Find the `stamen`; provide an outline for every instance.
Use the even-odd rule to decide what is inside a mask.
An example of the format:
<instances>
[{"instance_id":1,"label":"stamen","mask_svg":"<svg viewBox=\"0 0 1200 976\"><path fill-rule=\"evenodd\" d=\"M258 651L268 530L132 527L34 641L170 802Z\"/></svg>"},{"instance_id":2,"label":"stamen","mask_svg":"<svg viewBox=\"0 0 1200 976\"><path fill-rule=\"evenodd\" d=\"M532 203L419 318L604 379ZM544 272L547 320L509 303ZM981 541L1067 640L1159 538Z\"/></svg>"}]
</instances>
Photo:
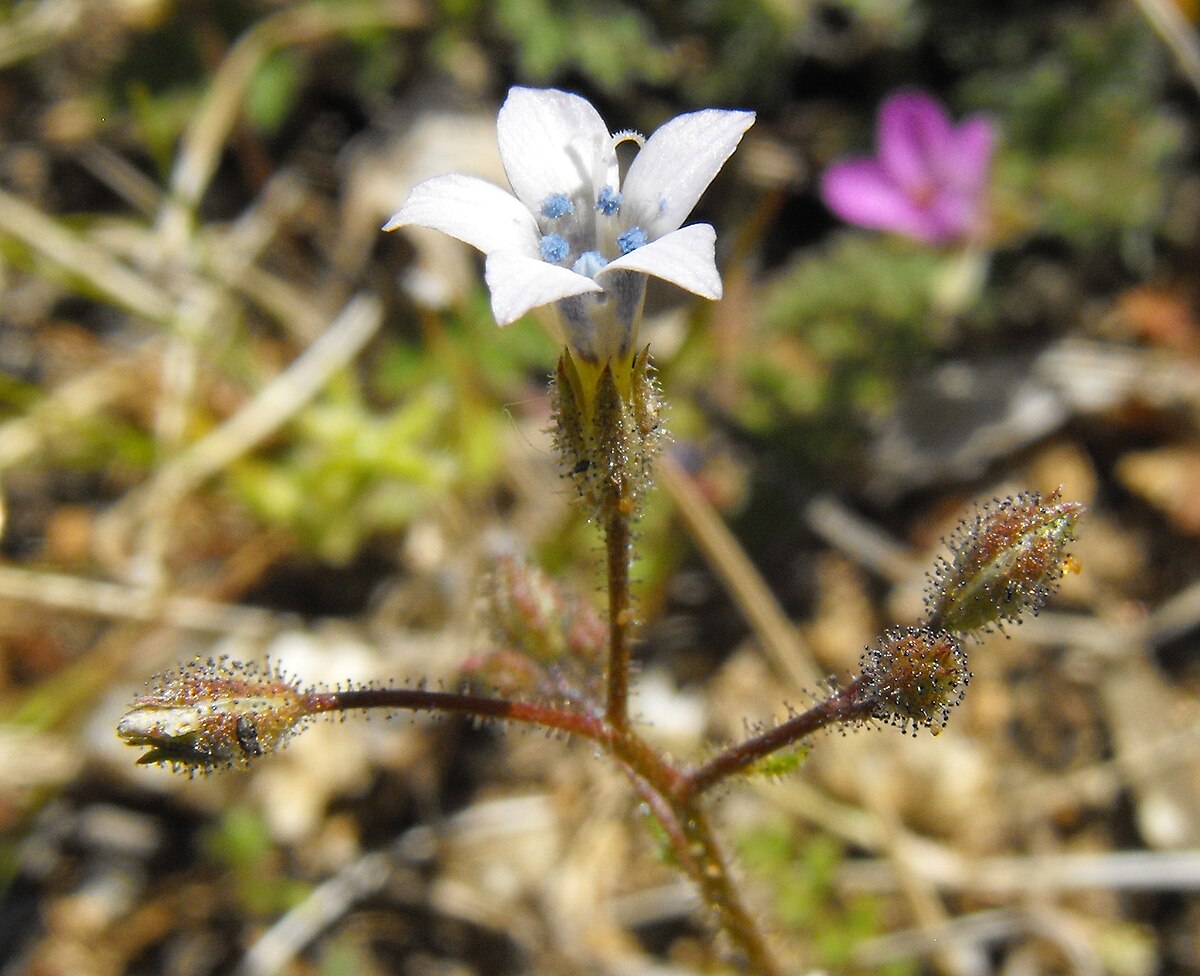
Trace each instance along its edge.
<instances>
[{"instance_id":1,"label":"stamen","mask_svg":"<svg viewBox=\"0 0 1200 976\"><path fill-rule=\"evenodd\" d=\"M541 216L550 219L556 219L573 214L574 210L573 201L564 193L554 193L546 197L541 206Z\"/></svg>"},{"instance_id":2,"label":"stamen","mask_svg":"<svg viewBox=\"0 0 1200 976\"><path fill-rule=\"evenodd\" d=\"M617 243L622 254L628 254L632 251L644 245L648 242L648 234L639 227L634 226L622 233L617 238Z\"/></svg>"},{"instance_id":3,"label":"stamen","mask_svg":"<svg viewBox=\"0 0 1200 976\"><path fill-rule=\"evenodd\" d=\"M610 186L605 186L599 191L595 207L596 211L606 216L614 216L619 212L623 199L622 194Z\"/></svg>"},{"instance_id":4,"label":"stamen","mask_svg":"<svg viewBox=\"0 0 1200 976\"><path fill-rule=\"evenodd\" d=\"M562 235L552 233L542 236L539 246L540 254L544 261L553 264L560 264L569 256L569 245L567 241Z\"/></svg>"},{"instance_id":5,"label":"stamen","mask_svg":"<svg viewBox=\"0 0 1200 976\"><path fill-rule=\"evenodd\" d=\"M644 146L646 140L642 134L634 130L628 129L618 131L612 137L614 149L625 142L633 142L640 148Z\"/></svg>"},{"instance_id":6,"label":"stamen","mask_svg":"<svg viewBox=\"0 0 1200 976\"><path fill-rule=\"evenodd\" d=\"M607 265L607 261L598 251L588 251L583 253L575 263L572 270L576 273L592 278Z\"/></svg>"}]
</instances>

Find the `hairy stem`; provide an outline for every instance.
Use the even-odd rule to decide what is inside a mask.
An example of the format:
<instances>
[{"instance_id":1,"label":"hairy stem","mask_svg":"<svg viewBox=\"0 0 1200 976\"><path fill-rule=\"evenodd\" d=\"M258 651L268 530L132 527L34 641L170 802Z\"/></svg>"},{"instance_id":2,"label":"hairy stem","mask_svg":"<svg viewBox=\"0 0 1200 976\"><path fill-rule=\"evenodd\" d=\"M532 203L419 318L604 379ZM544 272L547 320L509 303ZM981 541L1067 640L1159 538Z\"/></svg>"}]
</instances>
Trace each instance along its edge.
<instances>
[{"instance_id":1,"label":"hairy stem","mask_svg":"<svg viewBox=\"0 0 1200 976\"><path fill-rule=\"evenodd\" d=\"M628 484L618 476L611 484L605 507L605 539L608 600L609 649L606 714L607 721L614 730L621 732L629 728L628 708L629 678L631 659L630 637L633 617L630 588L630 572L632 553L632 530L633 506Z\"/></svg>"},{"instance_id":2,"label":"hairy stem","mask_svg":"<svg viewBox=\"0 0 1200 976\"><path fill-rule=\"evenodd\" d=\"M314 692L308 699L312 713L378 708L438 712L452 712L480 717L513 721L555 729L597 741L606 741L608 737L602 721L587 713L567 710L536 702L513 701L469 694L437 691L415 688L368 688L326 692Z\"/></svg>"},{"instance_id":3,"label":"hairy stem","mask_svg":"<svg viewBox=\"0 0 1200 976\"><path fill-rule=\"evenodd\" d=\"M863 684L860 678L827 699L771 729L727 749L700 766L682 776L678 786L681 797L685 802L723 780L747 769L778 750L794 744L820 729L836 723L866 719L871 714L875 704L870 697L863 694Z\"/></svg>"},{"instance_id":4,"label":"hairy stem","mask_svg":"<svg viewBox=\"0 0 1200 976\"><path fill-rule=\"evenodd\" d=\"M769 949L766 937L739 895L737 883L732 875L698 796L687 793L688 775L634 732L609 729L608 746L622 765L635 790L659 823L680 867L699 887L704 903L716 913L720 926L744 957L748 972L761 976L781 976L782 971Z\"/></svg>"},{"instance_id":5,"label":"hairy stem","mask_svg":"<svg viewBox=\"0 0 1200 976\"><path fill-rule=\"evenodd\" d=\"M686 866L694 865L693 879L700 887L705 902L716 912L722 929L744 955L748 970L758 976L782 976L783 972L768 946L763 932L741 898L705 811L694 801L676 807L677 816L688 845L687 858L680 861Z\"/></svg>"},{"instance_id":6,"label":"hairy stem","mask_svg":"<svg viewBox=\"0 0 1200 976\"><path fill-rule=\"evenodd\" d=\"M379 708L460 713L479 717L522 722L571 733L602 744L625 769L635 789L660 824L681 868L699 886L704 902L717 913L721 927L743 955L749 971L760 976L781 976L782 972L768 948L766 938L742 900L705 812L699 804L695 784L696 774L681 770L632 730L615 728L607 719L542 704L415 688L379 688L310 693L306 698L306 711L313 713Z\"/></svg>"}]
</instances>

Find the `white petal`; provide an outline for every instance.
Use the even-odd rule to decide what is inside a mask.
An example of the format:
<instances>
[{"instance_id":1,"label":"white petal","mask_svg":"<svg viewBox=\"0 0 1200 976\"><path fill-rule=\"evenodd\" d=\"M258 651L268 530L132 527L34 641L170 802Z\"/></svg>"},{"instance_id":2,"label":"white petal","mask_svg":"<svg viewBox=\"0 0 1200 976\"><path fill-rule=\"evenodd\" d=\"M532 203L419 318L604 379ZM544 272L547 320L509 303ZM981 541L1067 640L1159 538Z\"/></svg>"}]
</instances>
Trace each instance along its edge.
<instances>
[{"instance_id":1,"label":"white petal","mask_svg":"<svg viewBox=\"0 0 1200 976\"><path fill-rule=\"evenodd\" d=\"M656 130L632 162L622 189L624 194L623 217L645 230L652 239L678 229L755 120L754 112L709 109L678 116Z\"/></svg>"},{"instance_id":2,"label":"white petal","mask_svg":"<svg viewBox=\"0 0 1200 976\"><path fill-rule=\"evenodd\" d=\"M385 232L408 225L429 227L443 232L487 253L499 250L516 251L534 256L538 254L540 233L533 215L513 196L495 185L472 176L450 174L431 178L415 186L401 208L384 226Z\"/></svg>"},{"instance_id":3,"label":"white petal","mask_svg":"<svg viewBox=\"0 0 1200 976\"><path fill-rule=\"evenodd\" d=\"M619 270L638 271L673 283L703 297L716 300L722 297L722 283L715 264L715 231L710 224L694 224L670 233L635 250L611 262L596 276L602 284L608 274Z\"/></svg>"},{"instance_id":4,"label":"white petal","mask_svg":"<svg viewBox=\"0 0 1200 976\"><path fill-rule=\"evenodd\" d=\"M557 90L513 87L499 112L497 130L500 155L510 182L517 197L533 212L540 212L543 203L550 194L564 194L573 198L582 188L589 199L606 184L617 190L619 179L615 153L607 126L591 104L580 96Z\"/></svg>"},{"instance_id":5,"label":"white petal","mask_svg":"<svg viewBox=\"0 0 1200 976\"><path fill-rule=\"evenodd\" d=\"M587 292L600 292L602 287L591 279L565 268L509 251L499 251L488 255L485 265L485 279L491 293L492 310L498 324L502 326L509 324L533 308Z\"/></svg>"}]
</instances>

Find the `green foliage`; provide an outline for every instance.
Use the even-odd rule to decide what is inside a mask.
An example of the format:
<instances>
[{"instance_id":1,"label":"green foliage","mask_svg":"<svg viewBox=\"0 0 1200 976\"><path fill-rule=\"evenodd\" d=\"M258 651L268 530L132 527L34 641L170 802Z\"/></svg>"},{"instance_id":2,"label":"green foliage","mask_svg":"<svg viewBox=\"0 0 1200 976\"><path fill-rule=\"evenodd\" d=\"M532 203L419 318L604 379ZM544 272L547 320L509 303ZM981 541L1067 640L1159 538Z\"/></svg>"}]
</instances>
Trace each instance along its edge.
<instances>
[{"instance_id":1,"label":"green foliage","mask_svg":"<svg viewBox=\"0 0 1200 976\"><path fill-rule=\"evenodd\" d=\"M266 135L273 135L281 127L295 103L305 76L304 59L294 52L285 50L271 55L260 66L249 88L246 110L250 122L257 130Z\"/></svg>"},{"instance_id":2,"label":"green foliage","mask_svg":"<svg viewBox=\"0 0 1200 976\"><path fill-rule=\"evenodd\" d=\"M764 319L769 331L808 332L816 352L827 358L837 358L853 351L860 352L873 341L875 333L898 328L910 333L924 331L924 325L932 310L934 275L947 259L927 247L875 234L856 233L839 236L826 251L805 254L791 273L775 284L767 297ZM812 328L815 323L835 323L860 327L849 330L837 327Z\"/></svg>"},{"instance_id":3,"label":"green foliage","mask_svg":"<svg viewBox=\"0 0 1200 976\"><path fill-rule=\"evenodd\" d=\"M565 71L581 71L600 88L612 90L633 82L661 82L671 74L674 58L669 48L657 39L651 26L635 6L601 0L497 0L493 7L498 25L517 46L516 51L523 73L534 82L546 83Z\"/></svg>"},{"instance_id":4,"label":"green foliage","mask_svg":"<svg viewBox=\"0 0 1200 976\"><path fill-rule=\"evenodd\" d=\"M299 414L291 426L290 444L274 456L247 459L235 465L231 484L260 517L272 524L288 528L326 559L340 563L352 559L364 540L375 533L398 530L445 495L486 474L487 455L479 439L493 437L496 428L481 416L467 423L451 385L432 383L411 393L404 403L379 416L350 399L326 398Z\"/></svg>"},{"instance_id":5,"label":"green foliage","mask_svg":"<svg viewBox=\"0 0 1200 976\"><path fill-rule=\"evenodd\" d=\"M692 3L684 5L685 14L691 22L697 41L679 76L679 81L694 104L760 104L784 96L788 77L787 62L794 50L793 43L808 14L808 3L790 4L741 0L718 0L712 3Z\"/></svg>"},{"instance_id":6,"label":"green foliage","mask_svg":"<svg viewBox=\"0 0 1200 976\"><path fill-rule=\"evenodd\" d=\"M0 372L0 417L7 417L27 412L34 408L41 397L41 391L37 385L23 380L6 372Z\"/></svg>"},{"instance_id":7,"label":"green foliage","mask_svg":"<svg viewBox=\"0 0 1200 976\"><path fill-rule=\"evenodd\" d=\"M371 949L362 931L335 932L330 938L323 940L319 948L319 960L316 970L316 976L363 976L381 971L375 963Z\"/></svg>"},{"instance_id":8,"label":"green foliage","mask_svg":"<svg viewBox=\"0 0 1200 976\"><path fill-rule=\"evenodd\" d=\"M929 14L923 5L913 0L837 0L837 5L865 24L882 42L892 46L907 45L920 38L920 33L926 25Z\"/></svg>"},{"instance_id":9,"label":"green foliage","mask_svg":"<svg viewBox=\"0 0 1200 976\"><path fill-rule=\"evenodd\" d=\"M780 927L803 937L812 948L812 958L804 961L808 967L824 968L849 976L866 971L854 964L854 953L857 945L886 931L880 902L869 896L842 897L835 887L836 871L844 856L839 843L827 835L800 836L788 825L777 823L762 826L742 836L738 843L739 855L749 871L766 882L773 893L773 910ZM904 962L897 962L871 972L888 976L911 976L917 972L916 965Z\"/></svg>"},{"instance_id":10,"label":"green foliage","mask_svg":"<svg viewBox=\"0 0 1200 976\"><path fill-rule=\"evenodd\" d=\"M1002 121L1003 137L995 171L996 204L1001 227L1057 233L1084 248L1101 246L1122 232L1150 229L1161 219L1171 167L1182 149L1183 129L1162 103L1163 77L1161 47L1152 32L1132 9L1110 19L1064 17L1054 25L1054 42L1042 55L973 74L962 87L969 100L986 107Z\"/></svg>"},{"instance_id":11,"label":"green foliage","mask_svg":"<svg viewBox=\"0 0 1200 976\"><path fill-rule=\"evenodd\" d=\"M797 770L806 760L809 750L808 746L803 744L792 748L779 750L765 757L747 770L748 775L772 778L780 778L789 775Z\"/></svg>"},{"instance_id":12,"label":"green foliage","mask_svg":"<svg viewBox=\"0 0 1200 976\"><path fill-rule=\"evenodd\" d=\"M260 814L247 807L235 806L224 813L201 837L201 844L210 858L228 870L232 886L232 893L243 910L255 917L270 917L292 908L308 894L309 887L284 874L282 859Z\"/></svg>"},{"instance_id":13,"label":"green foliage","mask_svg":"<svg viewBox=\"0 0 1200 976\"><path fill-rule=\"evenodd\" d=\"M748 349L739 366L745 380L745 397L738 407L739 420L750 429L766 435L778 425L816 418L831 412L874 412L888 408L905 369L929 356L941 330L935 299L939 277L950 268L950 257L912 243L881 235L853 232L840 235L827 248L807 253L765 292L762 307L762 335Z\"/></svg>"},{"instance_id":14,"label":"green foliage","mask_svg":"<svg viewBox=\"0 0 1200 976\"><path fill-rule=\"evenodd\" d=\"M504 441L510 422L500 405L521 391L534 361L543 365L552 359L553 346L530 324L499 332L481 295L459 316L453 316L421 346L397 341L379 351L365 391L349 374L329 386L322 398L298 414L275 451L241 460L230 472L232 488L265 523L288 530L324 558L336 563L351 560L364 542L376 534L402 530L415 517L453 495L487 490L505 460L496 446Z\"/></svg>"}]
</instances>

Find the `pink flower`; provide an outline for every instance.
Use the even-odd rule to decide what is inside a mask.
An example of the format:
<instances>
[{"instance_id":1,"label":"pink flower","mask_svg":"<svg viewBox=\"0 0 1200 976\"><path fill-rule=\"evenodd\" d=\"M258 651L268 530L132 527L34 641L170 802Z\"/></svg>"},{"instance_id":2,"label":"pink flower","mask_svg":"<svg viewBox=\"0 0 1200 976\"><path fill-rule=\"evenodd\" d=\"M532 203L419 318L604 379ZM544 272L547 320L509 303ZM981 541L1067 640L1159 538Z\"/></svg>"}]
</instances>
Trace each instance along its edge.
<instances>
[{"instance_id":1,"label":"pink flower","mask_svg":"<svg viewBox=\"0 0 1200 976\"><path fill-rule=\"evenodd\" d=\"M861 226L895 232L928 243L944 243L968 238L979 229L994 142L994 126L982 116L972 116L956 127L937 100L923 93L912 91L893 94L880 107L877 129L877 156L848 159L825 171L821 192L826 206L843 220Z\"/></svg>"}]
</instances>

